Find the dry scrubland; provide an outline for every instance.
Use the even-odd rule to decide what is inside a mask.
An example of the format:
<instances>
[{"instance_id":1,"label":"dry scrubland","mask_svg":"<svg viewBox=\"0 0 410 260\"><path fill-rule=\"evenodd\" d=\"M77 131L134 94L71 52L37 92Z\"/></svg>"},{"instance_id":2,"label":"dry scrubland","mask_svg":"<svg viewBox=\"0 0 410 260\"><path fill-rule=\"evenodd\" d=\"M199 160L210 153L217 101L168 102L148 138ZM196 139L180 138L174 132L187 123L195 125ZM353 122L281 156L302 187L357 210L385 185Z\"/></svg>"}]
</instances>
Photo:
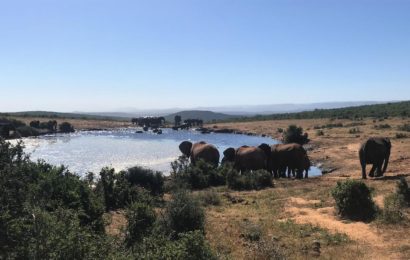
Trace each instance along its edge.
<instances>
[{"instance_id":1,"label":"dry scrubland","mask_svg":"<svg viewBox=\"0 0 410 260\"><path fill-rule=\"evenodd\" d=\"M410 138L396 139L397 126L410 122L410 120L395 118L375 122L372 118L361 121L320 119L302 120L284 120L251 122L221 123L207 127L232 128L241 131L267 135L276 138L282 137L277 128L286 129L291 123L300 126L307 131L311 140L307 146L309 156L314 163L329 169L335 169L332 173L316 178L305 180L292 180L282 179L274 180L275 187L259 191L235 192L224 187L194 192L201 196L216 197L216 205L207 206L206 236L215 252L222 258L235 259L271 259L283 255L291 259L305 259L314 257L321 259L410 259L410 222L406 220L399 224L386 224L377 219L368 223L343 220L336 215L334 201L329 192L339 180L362 178L358 156L358 149L361 142L370 136L386 136L391 138L393 147L388 170L383 178L365 180L366 184L374 189L374 198L378 207L383 208L383 198L394 191L398 176L404 176L410 183ZM72 119L64 120L73 124L76 129L108 128L129 127L130 122ZM112 220L111 225L107 227L107 231L114 235L120 234L119 230L124 226L125 220L122 212L113 212L106 217ZM315 126L342 123L344 127L322 128L323 134L319 136ZM390 128L376 129L374 125L389 124ZM36 119L44 122L45 118L25 118L26 123ZM405 213L410 220L409 211ZM358 131L352 131L353 128L358 128ZM409 132L401 132L410 136ZM170 196L166 194L165 199Z\"/></svg>"}]
</instances>

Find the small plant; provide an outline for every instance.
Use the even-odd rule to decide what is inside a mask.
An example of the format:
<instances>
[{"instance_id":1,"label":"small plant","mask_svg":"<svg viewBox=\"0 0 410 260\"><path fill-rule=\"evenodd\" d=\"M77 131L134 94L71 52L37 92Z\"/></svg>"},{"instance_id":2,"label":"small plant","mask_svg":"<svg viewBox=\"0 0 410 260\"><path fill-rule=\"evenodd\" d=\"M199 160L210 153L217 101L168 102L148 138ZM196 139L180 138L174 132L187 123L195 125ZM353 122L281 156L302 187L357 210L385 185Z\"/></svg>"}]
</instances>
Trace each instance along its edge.
<instances>
[{"instance_id":1,"label":"small plant","mask_svg":"<svg viewBox=\"0 0 410 260\"><path fill-rule=\"evenodd\" d=\"M392 127L388 124L378 124L380 125L375 125L374 128L377 129L389 129Z\"/></svg>"},{"instance_id":2,"label":"small plant","mask_svg":"<svg viewBox=\"0 0 410 260\"><path fill-rule=\"evenodd\" d=\"M360 128L356 127L349 129L349 134L354 134L361 133L361 132Z\"/></svg>"},{"instance_id":3,"label":"small plant","mask_svg":"<svg viewBox=\"0 0 410 260\"><path fill-rule=\"evenodd\" d=\"M374 218L376 211L376 207L372 198L371 194L371 190L367 187L365 183L359 181L353 180L348 180L343 182L338 182L336 186L332 189L331 194L335 200L337 209L339 214L343 217L353 220L370 220Z\"/></svg>"},{"instance_id":4,"label":"small plant","mask_svg":"<svg viewBox=\"0 0 410 260\"><path fill-rule=\"evenodd\" d=\"M405 206L409 207L410 205L410 189L406 180L403 176L398 182L396 188L396 192L398 195L403 206Z\"/></svg>"},{"instance_id":5,"label":"small plant","mask_svg":"<svg viewBox=\"0 0 410 260\"><path fill-rule=\"evenodd\" d=\"M395 135L396 139L402 139L410 137L406 134L402 133L396 133L396 137Z\"/></svg>"},{"instance_id":6,"label":"small plant","mask_svg":"<svg viewBox=\"0 0 410 260\"><path fill-rule=\"evenodd\" d=\"M281 128L277 128L277 132L279 133L283 133L284 130Z\"/></svg>"},{"instance_id":7,"label":"small plant","mask_svg":"<svg viewBox=\"0 0 410 260\"><path fill-rule=\"evenodd\" d=\"M254 223L248 222L248 221L242 226L243 232L241 233L241 237L245 239L253 242L258 241L261 239L262 235L262 230L260 226Z\"/></svg>"},{"instance_id":8,"label":"small plant","mask_svg":"<svg viewBox=\"0 0 410 260\"><path fill-rule=\"evenodd\" d=\"M324 136L324 131L322 130L317 130L316 133L317 136Z\"/></svg>"}]
</instances>

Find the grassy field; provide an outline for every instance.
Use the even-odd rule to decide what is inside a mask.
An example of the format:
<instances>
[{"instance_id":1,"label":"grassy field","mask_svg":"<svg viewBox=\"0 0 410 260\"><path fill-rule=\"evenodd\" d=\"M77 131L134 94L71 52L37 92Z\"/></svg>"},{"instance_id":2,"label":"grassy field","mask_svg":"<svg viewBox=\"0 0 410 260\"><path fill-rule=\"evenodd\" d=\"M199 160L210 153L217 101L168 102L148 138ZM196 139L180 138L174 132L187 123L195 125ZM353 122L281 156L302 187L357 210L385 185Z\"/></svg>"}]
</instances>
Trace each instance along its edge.
<instances>
[{"instance_id":1,"label":"grassy field","mask_svg":"<svg viewBox=\"0 0 410 260\"><path fill-rule=\"evenodd\" d=\"M410 182L410 137L410 132L399 131L399 126L410 123L409 119L391 118L381 120L365 119L360 121L319 119L295 120L279 120L212 124L207 127L232 128L240 131L266 135L281 139L279 128L286 129L291 123L300 126L308 133L311 140L306 146L310 158L315 164L334 171L321 177L304 180L294 180L282 179L274 180L274 187L258 191L236 192L223 187L193 192L199 195L211 193L221 201L206 207L206 236L215 252L223 259L279 259L284 256L290 259L309 259L314 257L321 259L410 259L410 215L408 211L404 212L407 219L398 224L387 224L377 219L368 223L347 221L338 217L335 210L335 203L329 192L339 180L362 178L358 155L359 144L370 136L386 136L391 138L393 147L388 170L384 177L376 179L368 179L364 182L374 190L374 200L379 207L383 209L383 199L394 191L398 177L403 176ZM77 129L126 127L132 125L128 122L73 119L60 119L72 123ZM111 219L111 223L107 228L107 232L114 235L126 224L122 212L113 212L106 218ZM27 122L38 118L23 118Z\"/></svg>"}]
</instances>

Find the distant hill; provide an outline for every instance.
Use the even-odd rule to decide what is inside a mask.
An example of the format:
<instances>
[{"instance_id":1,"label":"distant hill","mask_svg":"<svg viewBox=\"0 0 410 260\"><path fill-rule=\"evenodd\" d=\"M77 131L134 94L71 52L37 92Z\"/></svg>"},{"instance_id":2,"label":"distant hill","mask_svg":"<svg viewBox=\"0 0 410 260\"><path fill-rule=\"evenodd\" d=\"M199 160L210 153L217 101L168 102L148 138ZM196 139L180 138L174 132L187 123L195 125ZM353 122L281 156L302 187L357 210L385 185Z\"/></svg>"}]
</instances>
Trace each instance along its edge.
<instances>
[{"instance_id":1,"label":"distant hill","mask_svg":"<svg viewBox=\"0 0 410 260\"><path fill-rule=\"evenodd\" d=\"M227 114L201 110L188 110L186 111L182 111L175 113L170 114L165 116L166 121L170 122L174 122L174 119L176 115L180 115L181 116L182 120L189 119L201 119L205 122L209 122L216 121L231 119L236 117L237 116Z\"/></svg>"},{"instance_id":2,"label":"distant hill","mask_svg":"<svg viewBox=\"0 0 410 260\"><path fill-rule=\"evenodd\" d=\"M64 113L60 112L44 111L25 111L21 112L18 112L0 113L0 116L5 116L26 117L30 117L51 118L59 118L78 119L82 119L103 120L118 120L122 121L125 120L129 120L126 118L117 116L97 115L90 114L74 113Z\"/></svg>"},{"instance_id":3,"label":"distant hill","mask_svg":"<svg viewBox=\"0 0 410 260\"><path fill-rule=\"evenodd\" d=\"M248 117L237 117L233 119L227 119L230 121L254 121L265 120L288 119L304 119L327 118L337 118L341 119L346 118L353 119L357 118L370 117L380 118L385 117L410 117L410 101L402 101L400 102L392 102L381 104L365 105L340 108L332 109L316 109L312 111L308 111L293 113L285 113L265 115L259 115Z\"/></svg>"}]
</instances>

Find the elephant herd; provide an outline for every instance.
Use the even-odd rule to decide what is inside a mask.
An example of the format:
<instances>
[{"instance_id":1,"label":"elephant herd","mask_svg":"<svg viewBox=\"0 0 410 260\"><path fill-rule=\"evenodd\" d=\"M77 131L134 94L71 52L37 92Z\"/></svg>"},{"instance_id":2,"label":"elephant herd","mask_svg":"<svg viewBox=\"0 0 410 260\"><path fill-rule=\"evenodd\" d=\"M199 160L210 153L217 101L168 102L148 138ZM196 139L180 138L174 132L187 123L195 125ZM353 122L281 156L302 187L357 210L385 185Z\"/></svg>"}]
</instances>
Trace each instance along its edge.
<instances>
[{"instance_id":1,"label":"elephant herd","mask_svg":"<svg viewBox=\"0 0 410 260\"><path fill-rule=\"evenodd\" d=\"M258 146L242 146L238 148L228 148L223 153L224 157L222 159L221 164L232 163L235 169L240 171L265 169L274 175L274 177L286 177L286 171L289 178L292 175L297 178L303 178L303 173L305 173L304 177L308 179L308 174L311 164L306 151L302 145L294 143L286 144L276 144L270 146L264 143ZM388 166L391 149L391 143L389 138L379 137L372 137L365 141L361 146L359 150L359 158L362 170L362 178L366 180L366 164L373 164L369 174L370 177L376 177L383 176ZM183 141L179 146L180 151L191 160L192 164L201 159L217 167L219 163L220 155L217 149L214 145L201 141L194 144L188 141Z\"/></svg>"},{"instance_id":2,"label":"elephant herd","mask_svg":"<svg viewBox=\"0 0 410 260\"><path fill-rule=\"evenodd\" d=\"M303 178L303 173L305 172L304 178L307 178L309 169L311 165L305 149L300 145L295 143L287 144L277 144L270 146L264 143L258 146L242 146L238 148L227 148L223 153L224 157L222 159L221 164L232 163L234 168L239 171L256 170L264 169L270 172L276 177L285 177L287 172L289 177L292 175L297 178ZM216 167L219 163L220 155L217 149L214 145L201 141L194 144L188 141L183 141L179 146L180 151L186 156L190 158L191 163L195 164L195 162L201 159L208 163L212 164Z\"/></svg>"}]
</instances>

